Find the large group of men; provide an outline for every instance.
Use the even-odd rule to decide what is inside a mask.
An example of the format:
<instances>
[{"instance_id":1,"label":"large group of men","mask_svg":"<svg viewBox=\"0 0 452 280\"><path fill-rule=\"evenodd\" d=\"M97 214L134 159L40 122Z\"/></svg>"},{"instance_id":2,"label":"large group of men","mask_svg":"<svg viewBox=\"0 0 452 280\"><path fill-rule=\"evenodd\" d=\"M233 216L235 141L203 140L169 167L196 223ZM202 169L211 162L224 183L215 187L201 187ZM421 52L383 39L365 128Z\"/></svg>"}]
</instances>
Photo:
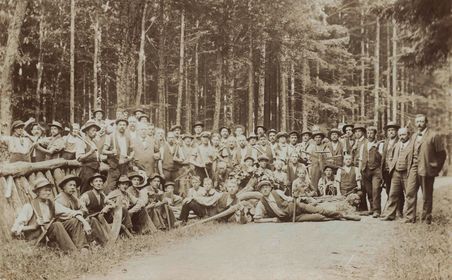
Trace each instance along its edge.
<instances>
[{"instance_id":1,"label":"large group of men","mask_svg":"<svg viewBox=\"0 0 452 280\"><path fill-rule=\"evenodd\" d=\"M149 116L141 109L112 121L105 120L103 111L99 109L93 112L93 117L82 126L73 123L68 131L61 123L54 121L48 125L48 131L32 118L25 122L15 120L11 127L11 136L1 136L0 141L7 145L11 162L36 162L59 158L79 161L81 168L79 175L69 174L54 186L45 178L39 178L32 188L37 197L25 205L18 215L12 229L13 235L34 241L45 233L44 240L57 245L64 250L86 249L92 244L106 245L111 235L111 224L115 214L114 209L120 209L122 228L127 235L147 234L185 224L192 217L213 217L237 203L239 193L260 192L261 197L255 201L248 221L261 222L291 221L296 216L298 221L341 219L354 219L346 214L318 207L313 198L321 196L341 196L355 206L358 212L388 221L404 217L404 223L417 222L416 206L418 189L422 187L423 201L421 221L431 224L433 184L446 159L444 144L438 134L430 128L426 115L417 115L415 119L416 132L390 121L379 134L376 127L359 124L343 124L326 132L315 126L310 130L282 132L259 125L247 135L244 126L222 127L216 132L208 132L202 122L195 122L192 132L182 133L181 125L173 125L167 132L153 125ZM381 206L381 194L384 187L389 197L383 210ZM53 198L52 190L56 186L61 192ZM381 135L385 135L383 140L377 138Z\"/></svg>"}]
</instances>

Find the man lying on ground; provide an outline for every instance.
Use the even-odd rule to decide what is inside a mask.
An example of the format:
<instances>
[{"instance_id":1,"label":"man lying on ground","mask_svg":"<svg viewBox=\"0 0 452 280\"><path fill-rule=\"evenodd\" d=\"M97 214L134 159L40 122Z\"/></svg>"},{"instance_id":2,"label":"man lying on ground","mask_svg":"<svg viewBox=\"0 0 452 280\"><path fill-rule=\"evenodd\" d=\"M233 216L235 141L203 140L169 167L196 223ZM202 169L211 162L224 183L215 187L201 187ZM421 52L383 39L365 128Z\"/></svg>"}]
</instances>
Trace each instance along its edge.
<instances>
[{"instance_id":1,"label":"man lying on ground","mask_svg":"<svg viewBox=\"0 0 452 280\"><path fill-rule=\"evenodd\" d=\"M273 186L271 181L262 180L257 187L263 196L256 206L254 218L254 221L258 223L271 222L290 222L293 218L295 206L295 211L296 221L319 221L347 219L354 220L359 220L359 218L351 217L343 214L337 211L333 211L325 209L302 202L301 199L296 199L287 196L280 190L272 190Z\"/></svg>"}]
</instances>

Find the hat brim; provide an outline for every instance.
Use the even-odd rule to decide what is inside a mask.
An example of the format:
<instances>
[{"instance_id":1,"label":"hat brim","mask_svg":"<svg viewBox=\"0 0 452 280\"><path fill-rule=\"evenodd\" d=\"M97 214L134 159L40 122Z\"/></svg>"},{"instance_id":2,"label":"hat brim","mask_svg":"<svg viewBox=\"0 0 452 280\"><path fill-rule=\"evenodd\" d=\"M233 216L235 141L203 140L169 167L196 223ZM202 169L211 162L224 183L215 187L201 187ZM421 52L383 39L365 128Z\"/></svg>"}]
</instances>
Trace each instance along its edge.
<instances>
[{"instance_id":1,"label":"hat brim","mask_svg":"<svg viewBox=\"0 0 452 280\"><path fill-rule=\"evenodd\" d=\"M76 181L76 184L78 188L81 184L81 178L77 176L73 175L75 176L73 176L66 178L65 178L58 184L59 188L63 189L64 186L67 182L72 181ZM88 181L91 182L91 179Z\"/></svg>"},{"instance_id":2,"label":"hat brim","mask_svg":"<svg viewBox=\"0 0 452 280\"><path fill-rule=\"evenodd\" d=\"M103 110L99 109L100 110L95 110L91 113L94 115L99 112L100 112L105 115L105 112Z\"/></svg>"},{"instance_id":3,"label":"hat brim","mask_svg":"<svg viewBox=\"0 0 452 280\"><path fill-rule=\"evenodd\" d=\"M325 133L321 132L315 132L317 133L312 133L312 137L314 137L318 135L322 136L324 139L326 137Z\"/></svg>"},{"instance_id":4,"label":"hat brim","mask_svg":"<svg viewBox=\"0 0 452 280\"><path fill-rule=\"evenodd\" d=\"M328 137L332 137L330 136L334 133L338 134L338 136L341 136L342 134L342 132L338 130L337 131L335 130L331 131L328 132Z\"/></svg>"},{"instance_id":5,"label":"hat brim","mask_svg":"<svg viewBox=\"0 0 452 280\"><path fill-rule=\"evenodd\" d=\"M384 130L388 130L390 128L395 128L396 130L400 129L400 126L398 125L388 125L384 127Z\"/></svg>"},{"instance_id":6,"label":"hat brim","mask_svg":"<svg viewBox=\"0 0 452 280\"><path fill-rule=\"evenodd\" d=\"M93 123L87 126L82 128L81 131L84 132L88 130L88 129L92 127L96 127L98 131L102 128L98 125L94 123Z\"/></svg>"},{"instance_id":7,"label":"hat brim","mask_svg":"<svg viewBox=\"0 0 452 280\"><path fill-rule=\"evenodd\" d=\"M353 130L354 126L352 125L344 125L342 128L342 132L345 133L346 133L346 129L347 127L351 127Z\"/></svg>"},{"instance_id":8,"label":"hat brim","mask_svg":"<svg viewBox=\"0 0 452 280\"><path fill-rule=\"evenodd\" d=\"M357 130L363 130L365 133L367 130L368 129L361 127L357 127L355 128L354 126L353 131L354 132Z\"/></svg>"},{"instance_id":9,"label":"hat brim","mask_svg":"<svg viewBox=\"0 0 452 280\"><path fill-rule=\"evenodd\" d=\"M117 125L121 122L125 122L127 126L128 124L129 126L129 124L128 120L122 119L118 120L116 120L115 123Z\"/></svg>"},{"instance_id":10,"label":"hat brim","mask_svg":"<svg viewBox=\"0 0 452 280\"><path fill-rule=\"evenodd\" d=\"M128 185L131 185L131 180L126 180L128 181L123 180L119 180L116 182L116 186L117 186L121 183L128 183Z\"/></svg>"},{"instance_id":11,"label":"hat brim","mask_svg":"<svg viewBox=\"0 0 452 280\"><path fill-rule=\"evenodd\" d=\"M104 182L106 181L106 177L102 175L95 175L97 176L93 176L89 178L88 182L91 183L94 179L99 178L101 178L103 181Z\"/></svg>"},{"instance_id":12,"label":"hat brim","mask_svg":"<svg viewBox=\"0 0 452 280\"><path fill-rule=\"evenodd\" d=\"M36 195L38 190L46 187L53 188L54 186L53 184L49 182L49 183L46 184L41 186L36 187L35 186L32 190Z\"/></svg>"}]
</instances>

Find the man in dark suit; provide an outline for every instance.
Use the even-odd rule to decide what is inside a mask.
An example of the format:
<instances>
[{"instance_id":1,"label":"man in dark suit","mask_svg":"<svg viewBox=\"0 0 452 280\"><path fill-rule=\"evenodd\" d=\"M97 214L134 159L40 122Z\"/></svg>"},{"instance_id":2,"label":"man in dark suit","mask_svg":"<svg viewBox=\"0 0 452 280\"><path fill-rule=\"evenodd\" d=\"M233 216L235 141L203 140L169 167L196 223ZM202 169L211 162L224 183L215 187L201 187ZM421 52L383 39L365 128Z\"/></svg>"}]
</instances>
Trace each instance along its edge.
<instances>
[{"instance_id":1,"label":"man in dark suit","mask_svg":"<svg viewBox=\"0 0 452 280\"><path fill-rule=\"evenodd\" d=\"M431 214L432 210L433 186L434 180L443 166L446 158L446 151L441 138L437 133L428 128L428 118L424 115L420 114L415 117L415 124L417 128L417 133L412 136L411 141L413 141L413 166L410 171L416 172L417 180L409 180L406 197L407 209L407 220L404 222L411 223L416 222L416 211L417 195L420 185L423 193L423 208L421 220L430 225L432 218Z\"/></svg>"},{"instance_id":2,"label":"man in dark suit","mask_svg":"<svg viewBox=\"0 0 452 280\"><path fill-rule=\"evenodd\" d=\"M383 143L382 162L381 160L382 168L382 177L387 195L389 198L391 184L391 180L393 175L390 171L390 165L394 155L394 151L396 144L399 140L397 136L400 126L395 122L388 122L385 128L387 138L386 138ZM403 217L404 194L402 191L400 194L400 200L398 204L398 213L399 217ZM405 130L402 132L405 133ZM409 140L409 138L406 139Z\"/></svg>"}]
</instances>

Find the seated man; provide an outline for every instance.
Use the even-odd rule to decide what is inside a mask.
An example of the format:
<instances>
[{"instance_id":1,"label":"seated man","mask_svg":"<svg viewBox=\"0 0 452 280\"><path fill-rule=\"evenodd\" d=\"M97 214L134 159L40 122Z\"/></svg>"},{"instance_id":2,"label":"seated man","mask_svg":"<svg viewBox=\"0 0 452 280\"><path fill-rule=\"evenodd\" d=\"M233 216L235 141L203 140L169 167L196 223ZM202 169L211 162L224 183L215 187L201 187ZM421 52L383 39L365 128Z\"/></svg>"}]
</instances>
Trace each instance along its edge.
<instances>
[{"instance_id":1,"label":"seated man","mask_svg":"<svg viewBox=\"0 0 452 280\"><path fill-rule=\"evenodd\" d=\"M116 184L116 188L107 195L106 200L108 201L112 201L115 208L118 204L122 209L122 224L129 232L133 232L133 227L131 217L129 210L132 206L132 202L130 201L135 201L135 197L133 197L126 191L132 183L126 175L121 175ZM107 221L112 221L113 217L109 213L106 217Z\"/></svg>"},{"instance_id":2,"label":"seated man","mask_svg":"<svg viewBox=\"0 0 452 280\"><path fill-rule=\"evenodd\" d=\"M361 190L361 174L360 170L356 167L352 166L352 155L344 155L344 166L338 170L336 177L337 187L337 194L347 197L352 196L360 196L355 199L360 199L362 194L360 190Z\"/></svg>"},{"instance_id":3,"label":"seated man","mask_svg":"<svg viewBox=\"0 0 452 280\"><path fill-rule=\"evenodd\" d=\"M313 188L306 170L305 168L300 168L296 170L297 174L297 178L293 181L292 186L292 195L296 197L310 197L317 196L317 193L314 188Z\"/></svg>"},{"instance_id":4,"label":"seated man","mask_svg":"<svg viewBox=\"0 0 452 280\"><path fill-rule=\"evenodd\" d=\"M288 197L280 190L272 190L273 186L270 181L265 180L258 183L258 188L263 195L263 196L256 206L254 218L254 221L258 223L269 222L287 222L292 220L295 214L295 221L322 221L334 219L345 219L358 220L357 218L344 215L336 211L332 211L301 202L301 200L296 200L292 197ZM294 207L296 202L295 210Z\"/></svg>"},{"instance_id":5,"label":"seated man","mask_svg":"<svg viewBox=\"0 0 452 280\"><path fill-rule=\"evenodd\" d=\"M273 172L273 177L275 181L275 185L277 189L283 190L285 193L289 193L289 191L287 191L288 184L289 184L287 172L283 171L283 167L285 166L284 162L278 159L274 162L274 166L275 170Z\"/></svg>"},{"instance_id":6,"label":"seated man","mask_svg":"<svg viewBox=\"0 0 452 280\"><path fill-rule=\"evenodd\" d=\"M147 179L146 173L143 171L138 172L133 172L129 173L129 178L131 182L131 186L127 190L128 196L130 199L130 207L128 211L131 216L133 226L133 230L141 234L152 233L157 231L157 226L151 218L148 213L146 207L149 202L149 191L146 187L149 185Z\"/></svg>"},{"instance_id":7,"label":"seated man","mask_svg":"<svg viewBox=\"0 0 452 280\"><path fill-rule=\"evenodd\" d=\"M164 192L160 188L161 182L163 179L157 172L149 178L150 182L149 186L147 186L148 190L148 203L146 208L151 218L156 226L161 229L169 229L174 227L175 219L174 213L172 211L168 206L168 201L163 198Z\"/></svg>"},{"instance_id":8,"label":"seated man","mask_svg":"<svg viewBox=\"0 0 452 280\"><path fill-rule=\"evenodd\" d=\"M64 177L59 184L59 186L63 191L57 195L55 199L56 212L59 220L65 221L75 219L82 223L85 233L101 245L105 245L108 241L110 233L105 231L99 221L96 219L85 218L83 215L85 214L82 208L79 199L75 196L76 192L76 188L80 186L81 181L80 177L71 174Z\"/></svg>"},{"instance_id":9,"label":"seated man","mask_svg":"<svg viewBox=\"0 0 452 280\"><path fill-rule=\"evenodd\" d=\"M103 191L104 185L106 178L102 175L96 172L88 181L88 182L92 188L90 191L83 193L80 199L81 208L85 215L89 217L90 222L93 228L96 227L100 227L94 230L97 232L103 232L103 236L109 237L111 234L111 229L106 220L104 215L110 212L115 206L111 202L106 201L106 196ZM96 220L96 222L92 221Z\"/></svg>"},{"instance_id":10,"label":"seated man","mask_svg":"<svg viewBox=\"0 0 452 280\"><path fill-rule=\"evenodd\" d=\"M41 243L45 243L46 238L51 242L55 242L60 249L64 251L68 251L77 250L77 244L82 249L86 243L86 239L83 230L82 224L75 219L62 222L55 220L55 206L52 200L52 185L47 179L43 178L37 180L34 185L33 192L38 196L29 203L25 204L19 213L12 228L12 233L17 237L24 235L26 240ZM45 230L46 232L45 236L41 236Z\"/></svg>"},{"instance_id":11,"label":"seated man","mask_svg":"<svg viewBox=\"0 0 452 280\"><path fill-rule=\"evenodd\" d=\"M334 196L338 194L337 193L336 185L334 173L334 167L329 165L324 166L323 176L320 178L318 186L319 190L321 196L332 195Z\"/></svg>"},{"instance_id":12,"label":"seated man","mask_svg":"<svg viewBox=\"0 0 452 280\"><path fill-rule=\"evenodd\" d=\"M175 183L170 181L164 184L163 194L163 198L167 203L170 209L171 209L175 216L179 216L181 211L182 203L183 198L181 196L177 195L174 193L175 187Z\"/></svg>"},{"instance_id":13,"label":"seated man","mask_svg":"<svg viewBox=\"0 0 452 280\"><path fill-rule=\"evenodd\" d=\"M182 224L187 223L190 211L193 211L198 217L202 218L206 216L210 217L215 215L224 211L233 205L237 203L238 199L237 199L236 195L238 191L238 185L235 180L230 180L226 182L227 192L222 193L216 192L210 196L196 196L194 197L183 205L179 219L182 220ZM235 213L231 213L230 215L223 217L223 220L228 220Z\"/></svg>"}]
</instances>

